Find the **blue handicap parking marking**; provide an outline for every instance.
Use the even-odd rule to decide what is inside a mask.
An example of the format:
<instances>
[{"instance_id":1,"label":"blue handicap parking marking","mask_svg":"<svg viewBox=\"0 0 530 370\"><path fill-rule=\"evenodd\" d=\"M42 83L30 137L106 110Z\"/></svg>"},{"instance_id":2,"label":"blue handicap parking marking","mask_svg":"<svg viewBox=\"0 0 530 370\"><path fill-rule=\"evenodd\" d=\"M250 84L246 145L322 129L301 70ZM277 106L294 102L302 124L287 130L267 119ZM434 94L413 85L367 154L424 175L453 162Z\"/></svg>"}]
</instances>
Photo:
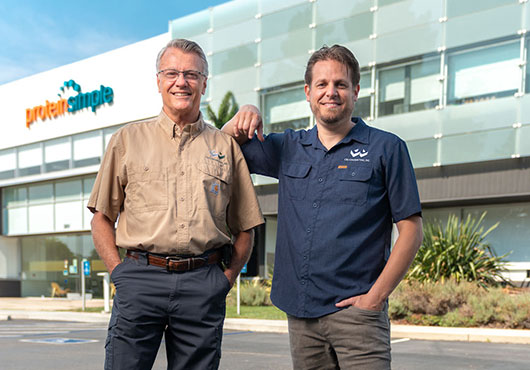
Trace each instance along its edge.
<instances>
[{"instance_id":1,"label":"blue handicap parking marking","mask_svg":"<svg viewBox=\"0 0 530 370\"><path fill-rule=\"evenodd\" d=\"M23 339L19 341L26 342L35 343L56 344L78 344L91 343L98 342L98 340L77 339L67 338L41 338L37 339Z\"/></svg>"}]
</instances>

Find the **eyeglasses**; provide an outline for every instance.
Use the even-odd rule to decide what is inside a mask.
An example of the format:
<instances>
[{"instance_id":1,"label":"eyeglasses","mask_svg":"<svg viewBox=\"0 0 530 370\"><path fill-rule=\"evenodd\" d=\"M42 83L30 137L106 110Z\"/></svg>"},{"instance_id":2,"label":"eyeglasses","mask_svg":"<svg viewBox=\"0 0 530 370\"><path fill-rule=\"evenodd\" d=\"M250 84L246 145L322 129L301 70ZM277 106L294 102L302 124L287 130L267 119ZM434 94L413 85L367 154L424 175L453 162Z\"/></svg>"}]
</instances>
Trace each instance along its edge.
<instances>
[{"instance_id":1,"label":"eyeglasses","mask_svg":"<svg viewBox=\"0 0 530 370\"><path fill-rule=\"evenodd\" d=\"M173 81L177 80L180 74L182 74L184 79L189 82L190 81L197 81L200 76L208 77L204 73L195 70L191 70L179 71L175 69L166 69L158 71L157 75L161 75L164 79L169 81Z\"/></svg>"}]
</instances>

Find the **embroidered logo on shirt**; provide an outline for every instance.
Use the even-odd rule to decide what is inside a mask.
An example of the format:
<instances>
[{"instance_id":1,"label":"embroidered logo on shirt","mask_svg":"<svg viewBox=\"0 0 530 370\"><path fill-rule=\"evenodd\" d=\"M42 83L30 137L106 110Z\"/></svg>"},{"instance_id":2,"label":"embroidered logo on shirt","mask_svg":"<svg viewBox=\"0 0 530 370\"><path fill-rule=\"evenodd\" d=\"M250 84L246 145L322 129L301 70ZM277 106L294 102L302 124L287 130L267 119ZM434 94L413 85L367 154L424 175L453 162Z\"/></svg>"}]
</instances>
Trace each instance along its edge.
<instances>
[{"instance_id":1,"label":"embroidered logo on shirt","mask_svg":"<svg viewBox=\"0 0 530 370\"><path fill-rule=\"evenodd\" d=\"M370 162L370 158L363 158L368 155L368 151L369 150L356 148L357 149L350 150L351 159L350 157L344 158L344 161L349 162L358 162L356 161L365 162Z\"/></svg>"},{"instance_id":2,"label":"embroidered logo on shirt","mask_svg":"<svg viewBox=\"0 0 530 370\"><path fill-rule=\"evenodd\" d=\"M361 158L365 157L368 153L369 152L364 149L363 148L361 152L358 148L350 152L351 156L354 158L358 156Z\"/></svg>"},{"instance_id":3,"label":"embroidered logo on shirt","mask_svg":"<svg viewBox=\"0 0 530 370\"><path fill-rule=\"evenodd\" d=\"M216 195L218 195L219 191L219 186L221 185L217 182L214 182L211 187L210 192Z\"/></svg>"},{"instance_id":4,"label":"embroidered logo on shirt","mask_svg":"<svg viewBox=\"0 0 530 370\"><path fill-rule=\"evenodd\" d=\"M218 153L214 150L209 150L210 156L214 157L214 158L216 157L220 159L226 158L224 157L227 155L224 155L220 152Z\"/></svg>"}]
</instances>

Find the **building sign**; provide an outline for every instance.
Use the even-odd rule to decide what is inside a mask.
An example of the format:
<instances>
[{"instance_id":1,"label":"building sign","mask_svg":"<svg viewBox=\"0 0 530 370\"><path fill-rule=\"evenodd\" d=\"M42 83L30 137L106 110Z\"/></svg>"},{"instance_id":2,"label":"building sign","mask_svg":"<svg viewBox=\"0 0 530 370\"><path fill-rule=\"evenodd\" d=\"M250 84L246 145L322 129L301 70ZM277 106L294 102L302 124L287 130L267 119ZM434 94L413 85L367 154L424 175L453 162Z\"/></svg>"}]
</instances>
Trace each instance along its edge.
<instances>
[{"instance_id":1,"label":"building sign","mask_svg":"<svg viewBox=\"0 0 530 370\"><path fill-rule=\"evenodd\" d=\"M100 85L100 89L85 93L81 93L81 86L73 80L64 81L63 85L60 89L61 93L58 94L60 99L55 102L46 101L45 105L41 105L26 109L26 127L29 128L31 124L39 118L43 121L46 119L56 118L67 113L72 113L87 108L91 108L92 112L95 112L97 107L105 103L112 103L114 94L112 88ZM77 94L67 98L62 96L71 88Z\"/></svg>"}]
</instances>

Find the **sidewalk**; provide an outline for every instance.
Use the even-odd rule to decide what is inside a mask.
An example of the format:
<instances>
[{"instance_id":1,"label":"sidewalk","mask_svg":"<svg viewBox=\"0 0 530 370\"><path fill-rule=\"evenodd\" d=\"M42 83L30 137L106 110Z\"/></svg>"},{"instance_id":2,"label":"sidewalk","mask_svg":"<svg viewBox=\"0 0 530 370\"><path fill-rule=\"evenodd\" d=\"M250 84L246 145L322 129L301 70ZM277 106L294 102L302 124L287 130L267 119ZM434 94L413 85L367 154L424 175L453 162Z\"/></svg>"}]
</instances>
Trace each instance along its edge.
<instances>
[{"instance_id":1,"label":"sidewalk","mask_svg":"<svg viewBox=\"0 0 530 370\"><path fill-rule=\"evenodd\" d=\"M31 297L19 298L6 298L0 297L0 321L11 319L24 319L45 320L90 322L107 324L111 314L100 313L74 312L68 311L82 308L82 300L70 300L63 298L35 298ZM491 329L487 328L456 328L398 325L392 325L392 338L406 338L422 340L438 340L484 342L524 344L530 344L530 330ZM287 333L287 322L283 320L266 320L248 319L226 318L224 328L232 330L283 333ZM103 299L93 299L86 302L86 307L103 307Z\"/></svg>"}]
</instances>

